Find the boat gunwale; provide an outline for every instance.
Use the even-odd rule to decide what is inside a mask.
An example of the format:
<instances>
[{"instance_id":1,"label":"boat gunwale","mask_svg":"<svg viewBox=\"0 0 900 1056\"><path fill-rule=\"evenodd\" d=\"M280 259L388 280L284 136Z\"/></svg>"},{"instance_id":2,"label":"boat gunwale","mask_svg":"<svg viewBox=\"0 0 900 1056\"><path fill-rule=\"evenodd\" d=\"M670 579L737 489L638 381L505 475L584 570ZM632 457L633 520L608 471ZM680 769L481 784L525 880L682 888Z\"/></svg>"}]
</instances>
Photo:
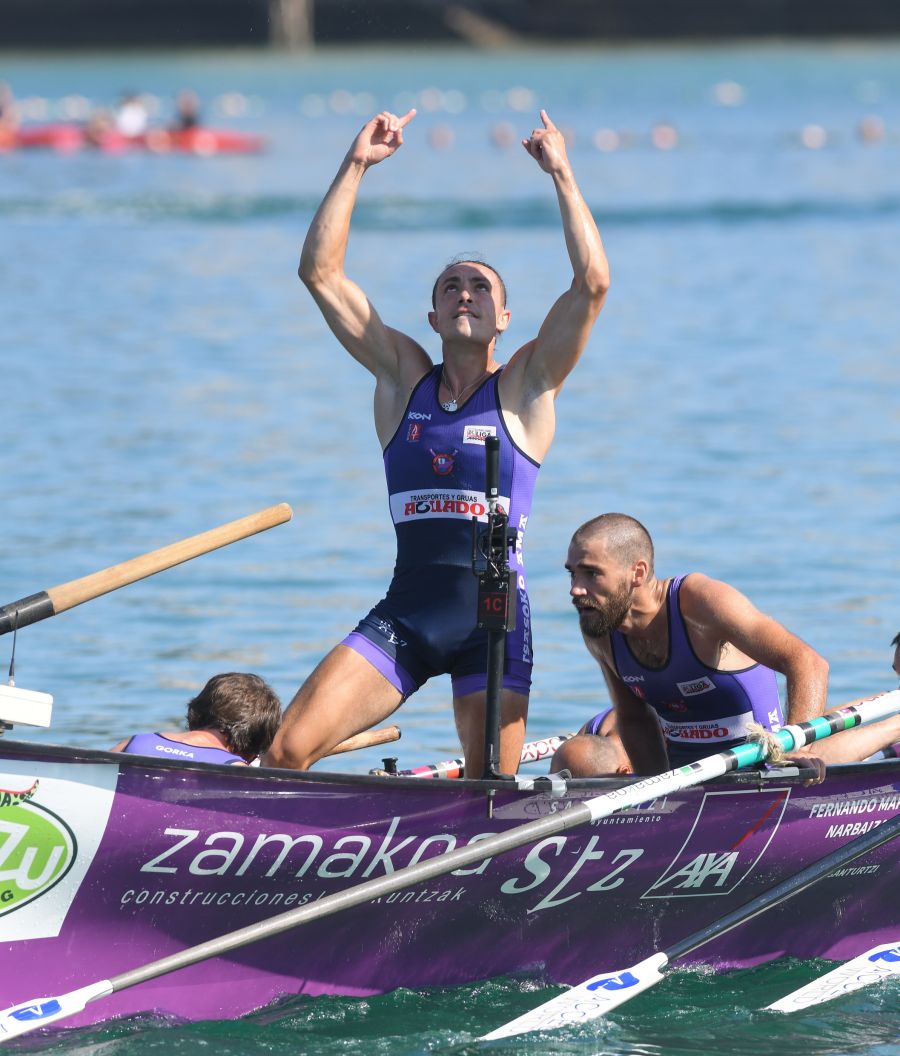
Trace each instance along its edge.
<instances>
[{"instance_id":1,"label":"boat gunwale","mask_svg":"<svg viewBox=\"0 0 900 1056\"><path fill-rule=\"evenodd\" d=\"M126 769L135 767L172 772L228 773L244 780L327 785L348 784L371 788L388 788L481 793L501 791L529 796L544 793L557 797L572 792L591 792L599 794L637 783L645 778L638 775L590 778L564 778L564 792L559 792L559 778L551 781L548 775L518 777L514 780L451 778L427 778L331 771L304 771L265 767L236 767L230 764L167 759L106 750L8 739L0 740L0 758L5 754L25 757L37 755L79 764L114 764ZM700 787L727 785L766 787L774 781L802 786L810 773L793 766L771 768L763 767L731 771L704 783ZM900 761L893 759L829 765L824 783L807 787L826 789L830 777L863 773L897 772Z\"/></svg>"}]
</instances>

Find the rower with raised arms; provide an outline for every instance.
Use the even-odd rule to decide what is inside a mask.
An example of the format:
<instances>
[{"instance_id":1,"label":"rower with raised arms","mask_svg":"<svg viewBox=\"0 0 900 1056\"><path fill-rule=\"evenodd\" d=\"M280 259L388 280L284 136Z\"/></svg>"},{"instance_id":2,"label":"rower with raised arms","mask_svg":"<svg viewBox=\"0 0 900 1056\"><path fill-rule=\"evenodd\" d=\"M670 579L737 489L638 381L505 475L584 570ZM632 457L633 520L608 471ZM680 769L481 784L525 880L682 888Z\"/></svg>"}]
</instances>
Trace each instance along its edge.
<instances>
[{"instance_id":1,"label":"rower with raised arms","mask_svg":"<svg viewBox=\"0 0 900 1056\"><path fill-rule=\"evenodd\" d=\"M400 116L383 111L366 124L352 144L308 231L298 271L336 338L374 378L374 426L383 451L391 512L397 538L397 562L388 593L322 661L296 694L264 763L306 769L339 741L384 719L431 676L450 673L455 717L469 775L482 773L486 681L486 631L476 630L476 583L471 568L472 516L484 518L485 438L500 437L500 499L518 539L509 562L516 578L516 627L507 635L501 707L500 768L515 773L524 739L532 666L530 610L521 544L538 470L555 432L555 398L581 355L609 288L608 265L597 227L575 181L562 134L542 109L540 126L521 142L526 152L554 182L572 275L568 288L553 303L537 335L520 346L503 366L495 358L496 341L511 323L504 283L495 267L463 256L442 270L434 284L428 322L441 341L441 361L436 364L418 342L387 325L344 267L350 224L361 179L371 167L396 154L416 111Z\"/></svg>"}]
</instances>

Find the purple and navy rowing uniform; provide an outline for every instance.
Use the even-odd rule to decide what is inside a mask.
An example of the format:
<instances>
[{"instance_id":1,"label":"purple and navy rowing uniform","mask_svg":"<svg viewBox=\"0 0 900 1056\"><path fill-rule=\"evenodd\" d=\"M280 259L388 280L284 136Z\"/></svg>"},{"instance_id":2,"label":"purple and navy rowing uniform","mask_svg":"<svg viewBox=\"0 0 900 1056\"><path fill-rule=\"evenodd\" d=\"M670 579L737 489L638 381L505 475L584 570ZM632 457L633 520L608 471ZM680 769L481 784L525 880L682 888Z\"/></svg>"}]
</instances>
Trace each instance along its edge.
<instances>
[{"instance_id":1,"label":"purple and navy rowing uniform","mask_svg":"<svg viewBox=\"0 0 900 1056\"><path fill-rule=\"evenodd\" d=\"M584 727L584 733L594 735L601 735L601 729L603 722L609 714L614 710L611 705L604 708L594 716Z\"/></svg>"},{"instance_id":2,"label":"purple and navy rowing uniform","mask_svg":"<svg viewBox=\"0 0 900 1056\"><path fill-rule=\"evenodd\" d=\"M454 697L486 689L487 632L477 628L477 579L472 570L472 518L487 523L485 488L485 439L490 436L500 437L500 504L507 513L509 526L516 530L516 541L509 554L510 570L515 579L515 628L507 633L503 685L526 695L530 689L532 661L531 618L522 545L539 465L516 446L505 425L498 392L500 370L489 376L456 412L443 409L437 396L442 372L439 364L423 377L412 392L400 425L383 451L390 510L397 538L397 559L388 593L343 641L373 664L406 698L435 674L451 673Z\"/></svg>"},{"instance_id":3,"label":"purple and navy rowing uniform","mask_svg":"<svg viewBox=\"0 0 900 1056\"><path fill-rule=\"evenodd\" d=\"M737 671L721 671L702 662L694 652L680 608L680 589L686 575L671 580L666 597L669 649L665 664L659 668L647 668L632 653L626 636L616 630L610 634L616 673L632 692L652 706L657 713L668 747L680 753L701 750L706 754L730 748L746 740L750 723L755 722L770 730L779 730L784 723L775 672L764 665L754 664Z\"/></svg>"},{"instance_id":4,"label":"purple and navy rowing uniform","mask_svg":"<svg viewBox=\"0 0 900 1056\"><path fill-rule=\"evenodd\" d=\"M193 745L165 737L157 732L134 735L121 750L125 753L194 762L228 764L245 763L243 758L224 749Z\"/></svg>"}]
</instances>

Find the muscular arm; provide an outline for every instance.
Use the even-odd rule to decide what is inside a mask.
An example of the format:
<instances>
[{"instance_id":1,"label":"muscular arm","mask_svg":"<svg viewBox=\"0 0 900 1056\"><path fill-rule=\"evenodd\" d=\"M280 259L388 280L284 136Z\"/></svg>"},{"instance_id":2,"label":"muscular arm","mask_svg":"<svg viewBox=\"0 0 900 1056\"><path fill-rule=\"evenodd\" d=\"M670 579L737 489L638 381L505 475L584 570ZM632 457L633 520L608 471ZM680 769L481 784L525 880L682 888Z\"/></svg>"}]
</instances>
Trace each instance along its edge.
<instances>
[{"instance_id":1,"label":"muscular arm","mask_svg":"<svg viewBox=\"0 0 900 1056\"><path fill-rule=\"evenodd\" d=\"M351 219L361 179L369 167L391 156L403 143L403 129L416 113L411 111L402 117L383 112L366 124L354 141L315 216L306 237L300 259L299 276L310 291L329 327L346 350L376 377L376 422L380 411L389 417L397 401L403 402L412 386L431 364L423 348L407 336L386 326L359 286L346 275L344 268Z\"/></svg>"},{"instance_id":2,"label":"muscular arm","mask_svg":"<svg viewBox=\"0 0 900 1056\"><path fill-rule=\"evenodd\" d=\"M533 434L531 447L547 449L550 437L543 445L541 433L546 426L542 419L548 417L552 437L552 409L542 405L542 397L552 401L583 352L593 325L602 307L609 285L609 267L598 228L580 191L566 153L564 138L545 112L540 111L544 129L535 129L530 138L522 142L525 149L552 178L555 186L564 236L573 274L571 285L555 302L540 329L537 338L522 347L513 358L507 371L507 405L521 420L528 433Z\"/></svg>"},{"instance_id":3,"label":"muscular arm","mask_svg":"<svg viewBox=\"0 0 900 1056\"><path fill-rule=\"evenodd\" d=\"M695 573L685 580L681 590L682 612L688 622L699 629L706 638L715 635L724 646L731 645L755 662L765 665L784 675L787 688L787 721L793 724L823 715L827 693L828 665L826 660L799 638L773 619L761 612L741 593L726 583Z\"/></svg>"},{"instance_id":4,"label":"muscular arm","mask_svg":"<svg viewBox=\"0 0 900 1056\"><path fill-rule=\"evenodd\" d=\"M656 715L652 708L633 694L603 660L601 667L615 711L617 731L635 774L650 775L661 773L670 768L664 740Z\"/></svg>"}]
</instances>

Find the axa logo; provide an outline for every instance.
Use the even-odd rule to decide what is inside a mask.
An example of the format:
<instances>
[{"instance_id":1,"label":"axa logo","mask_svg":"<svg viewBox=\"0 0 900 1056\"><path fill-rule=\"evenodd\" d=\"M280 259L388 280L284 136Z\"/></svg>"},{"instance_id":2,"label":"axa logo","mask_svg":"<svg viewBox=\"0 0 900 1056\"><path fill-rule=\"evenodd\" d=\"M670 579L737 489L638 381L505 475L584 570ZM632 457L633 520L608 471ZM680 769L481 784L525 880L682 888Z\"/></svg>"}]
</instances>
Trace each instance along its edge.
<instances>
[{"instance_id":1,"label":"axa logo","mask_svg":"<svg viewBox=\"0 0 900 1056\"><path fill-rule=\"evenodd\" d=\"M74 834L65 821L53 812L32 801L21 800L0 808L0 916L13 912L47 893L70 871L77 856L77 846Z\"/></svg>"},{"instance_id":2,"label":"axa logo","mask_svg":"<svg viewBox=\"0 0 900 1056\"><path fill-rule=\"evenodd\" d=\"M721 889L728 879L739 857L737 850L721 853L702 853L697 855L678 870L662 877L651 886L651 892L666 887L672 893L704 893Z\"/></svg>"}]
</instances>

